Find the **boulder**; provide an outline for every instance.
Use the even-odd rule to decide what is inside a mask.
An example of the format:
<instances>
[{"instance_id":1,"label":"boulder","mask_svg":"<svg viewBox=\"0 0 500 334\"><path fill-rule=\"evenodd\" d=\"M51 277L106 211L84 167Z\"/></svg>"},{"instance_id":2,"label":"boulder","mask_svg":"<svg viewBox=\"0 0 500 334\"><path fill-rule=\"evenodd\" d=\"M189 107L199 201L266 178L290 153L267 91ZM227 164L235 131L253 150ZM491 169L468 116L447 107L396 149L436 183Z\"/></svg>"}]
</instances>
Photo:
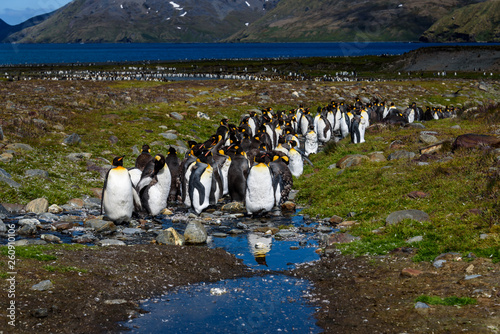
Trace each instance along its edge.
<instances>
[{"instance_id":1,"label":"boulder","mask_svg":"<svg viewBox=\"0 0 500 334\"><path fill-rule=\"evenodd\" d=\"M66 145L72 146L73 145L77 145L81 143L81 139L79 135L75 133L72 134L68 136L64 139L63 144Z\"/></svg>"},{"instance_id":2,"label":"boulder","mask_svg":"<svg viewBox=\"0 0 500 334\"><path fill-rule=\"evenodd\" d=\"M423 133L422 132L419 136L419 140L423 143L427 145L429 145L434 144L438 142L438 139L434 136L429 134Z\"/></svg>"},{"instance_id":3,"label":"boulder","mask_svg":"<svg viewBox=\"0 0 500 334\"><path fill-rule=\"evenodd\" d=\"M40 238L43 240L47 242L54 243L62 243L61 239L57 236L52 234L42 234Z\"/></svg>"},{"instance_id":4,"label":"boulder","mask_svg":"<svg viewBox=\"0 0 500 334\"><path fill-rule=\"evenodd\" d=\"M96 242L96 245L105 247L106 246L125 246L126 244L122 241L114 239L104 239L102 240L98 240L100 241Z\"/></svg>"},{"instance_id":5,"label":"boulder","mask_svg":"<svg viewBox=\"0 0 500 334\"><path fill-rule=\"evenodd\" d=\"M44 198L38 198L28 203L25 208L26 212L30 212L39 214L42 213L47 212L49 205L48 200Z\"/></svg>"},{"instance_id":6,"label":"boulder","mask_svg":"<svg viewBox=\"0 0 500 334\"><path fill-rule=\"evenodd\" d=\"M52 205L48 207L48 212L54 214L59 214L63 212L63 209L59 206L56 204L52 204Z\"/></svg>"},{"instance_id":7,"label":"boulder","mask_svg":"<svg viewBox=\"0 0 500 334\"><path fill-rule=\"evenodd\" d=\"M221 210L227 212L244 212L245 210L245 206L243 202L232 202L222 206Z\"/></svg>"},{"instance_id":8,"label":"boulder","mask_svg":"<svg viewBox=\"0 0 500 334\"><path fill-rule=\"evenodd\" d=\"M452 151L462 148L468 149L475 148L486 148L484 147L500 148L500 139L494 136L477 134L465 134L457 137L452 145Z\"/></svg>"},{"instance_id":9,"label":"boulder","mask_svg":"<svg viewBox=\"0 0 500 334\"><path fill-rule=\"evenodd\" d=\"M393 225L391 224L396 224L406 219L408 219L415 220L420 222L425 221L429 221L429 215L426 213L420 210L410 209L411 210L406 210L396 211L390 214L386 219L386 224Z\"/></svg>"},{"instance_id":10,"label":"boulder","mask_svg":"<svg viewBox=\"0 0 500 334\"><path fill-rule=\"evenodd\" d=\"M185 243L198 244L205 243L207 239L207 232L203 224L198 221L192 221L187 224L184 234L185 242Z\"/></svg>"},{"instance_id":11,"label":"boulder","mask_svg":"<svg viewBox=\"0 0 500 334\"><path fill-rule=\"evenodd\" d=\"M87 227L94 229L97 232L111 231L115 231L116 229L116 225L111 221L102 220L98 219L91 219L86 221L85 220L84 226Z\"/></svg>"},{"instance_id":12,"label":"boulder","mask_svg":"<svg viewBox=\"0 0 500 334\"><path fill-rule=\"evenodd\" d=\"M174 118L176 120L183 120L184 118L185 117L181 114L176 112L172 112L171 114L170 112L170 117Z\"/></svg>"},{"instance_id":13,"label":"boulder","mask_svg":"<svg viewBox=\"0 0 500 334\"><path fill-rule=\"evenodd\" d=\"M54 284L49 280L45 280L36 284L31 287L32 290L43 291L49 290L54 288Z\"/></svg>"},{"instance_id":14,"label":"boulder","mask_svg":"<svg viewBox=\"0 0 500 334\"><path fill-rule=\"evenodd\" d=\"M388 156L388 160L410 159L411 159L415 157L415 153L403 150L398 150L392 153Z\"/></svg>"},{"instance_id":15,"label":"boulder","mask_svg":"<svg viewBox=\"0 0 500 334\"><path fill-rule=\"evenodd\" d=\"M8 144L5 148L6 150L21 151L32 151L33 149L30 145L21 143L11 143L13 144Z\"/></svg>"},{"instance_id":16,"label":"boulder","mask_svg":"<svg viewBox=\"0 0 500 334\"><path fill-rule=\"evenodd\" d=\"M49 177L49 173L47 171L39 169L29 169L24 171L26 172L24 173L26 177L38 177L47 178Z\"/></svg>"},{"instance_id":17,"label":"boulder","mask_svg":"<svg viewBox=\"0 0 500 334\"><path fill-rule=\"evenodd\" d=\"M348 233L333 233L335 234L331 234L328 239L328 245L331 245L337 243L349 243L353 241L361 239L359 238L361 237L356 237Z\"/></svg>"},{"instance_id":18,"label":"boulder","mask_svg":"<svg viewBox=\"0 0 500 334\"><path fill-rule=\"evenodd\" d=\"M156 242L160 244L173 245L184 245L185 240L183 236L177 233L177 231L173 228L171 227L167 229L160 231L156 238Z\"/></svg>"},{"instance_id":19,"label":"boulder","mask_svg":"<svg viewBox=\"0 0 500 334\"><path fill-rule=\"evenodd\" d=\"M369 160L369 157L368 157L364 155L356 154L352 154L354 155L348 155L340 159L337 163L337 167L342 169L362 164L363 162Z\"/></svg>"},{"instance_id":20,"label":"boulder","mask_svg":"<svg viewBox=\"0 0 500 334\"><path fill-rule=\"evenodd\" d=\"M375 162L383 162L387 160L382 152L376 151L378 152L373 152L368 154L368 157L370 161Z\"/></svg>"}]
</instances>

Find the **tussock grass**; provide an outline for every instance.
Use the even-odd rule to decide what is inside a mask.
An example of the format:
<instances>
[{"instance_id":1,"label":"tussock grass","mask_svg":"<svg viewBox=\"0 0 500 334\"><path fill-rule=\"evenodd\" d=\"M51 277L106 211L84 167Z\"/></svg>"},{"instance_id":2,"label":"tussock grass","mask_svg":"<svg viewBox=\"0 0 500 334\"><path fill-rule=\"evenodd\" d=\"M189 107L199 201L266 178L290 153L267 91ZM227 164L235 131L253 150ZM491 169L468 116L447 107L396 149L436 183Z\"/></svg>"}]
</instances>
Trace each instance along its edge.
<instances>
[{"instance_id":1,"label":"tussock grass","mask_svg":"<svg viewBox=\"0 0 500 334\"><path fill-rule=\"evenodd\" d=\"M421 295L415 299L415 302L422 302L431 305L435 305L456 306L473 305L477 304L477 300L473 298L465 297L458 297L454 296L443 298L437 296L433 296Z\"/></svg>"}]
</instances>

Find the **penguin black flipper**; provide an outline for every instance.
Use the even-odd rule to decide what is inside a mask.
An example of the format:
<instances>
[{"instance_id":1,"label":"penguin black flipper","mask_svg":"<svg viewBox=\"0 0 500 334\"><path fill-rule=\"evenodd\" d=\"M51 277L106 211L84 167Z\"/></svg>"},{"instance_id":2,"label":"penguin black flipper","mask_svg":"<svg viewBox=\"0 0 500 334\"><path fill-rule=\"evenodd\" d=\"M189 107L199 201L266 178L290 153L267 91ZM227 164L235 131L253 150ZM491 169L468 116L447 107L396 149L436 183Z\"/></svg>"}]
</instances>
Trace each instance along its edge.
<instances>
[{"instance_id":1,"label":"penguin black flipper","mask_svg":"<svg viewBox=\"0 0 500 334\"><path fill-rule=\"evenodd\" d=\"M194 196L193 198L194 190L196 189L198 190L199 198L199 205L202 206L204 202L205 194L205 187L200 181L201 176L208 166L207 164L198 162L196 167L194 167L190 177L189 184L189 195L192 200L193 200Z\"/></svg>"}]
</instances>

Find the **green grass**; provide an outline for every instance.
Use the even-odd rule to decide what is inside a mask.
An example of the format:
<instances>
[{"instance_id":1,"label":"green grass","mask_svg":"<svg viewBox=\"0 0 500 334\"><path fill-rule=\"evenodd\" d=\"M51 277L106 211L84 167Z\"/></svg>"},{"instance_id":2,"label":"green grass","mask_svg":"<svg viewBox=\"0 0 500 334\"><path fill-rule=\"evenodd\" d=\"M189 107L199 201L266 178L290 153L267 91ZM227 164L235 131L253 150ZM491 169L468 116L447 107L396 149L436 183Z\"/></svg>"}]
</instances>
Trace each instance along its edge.
<instances>
[{"instance_id":1,"label":"green grass","mask_svg":"<svg viewBox=\"0 0 500 334\"><path fill-rule=\"evenodd\" d=\"M431 296L421 295L415 299L415 302L422 302L429 305L435 305L456 306L473 305L477 303L477 299L466 297L457 297L455 296L443 298L436 296Z\"/></svg>"},{"instance_id":2,"label":"green grass","mask_svg":"<svg viewBox=\"0 0 500 334\"><path fill-rule=\"evenodd\" d=\"M60 244L56 245L43 245L21 246L15 246L15 258L35 259L39 261L49 261L56 260L58 256L51 254L47 254L46 252L56 251L61 249L70 250L79 250L84 248L87 246L76 244ZM7 256L8 254L8 247L3 245L0 249L0 254Z\"/></svg>"},{"instance_id":3,"label":"green grass","mask_svg":"<svg viewBox=\"0 0 500 334\"><path fill-rule=\"evenodd\" d=\"M375 134L367 134L367 143L355 145L344 139L326 151L310 157L316 167L305 166L304 176L294 180L294 186L300 190L297 197L298 202L305 206L303 213L312 216L319 215L326 218L336 215L346 218L350 212L355 212L355 216L347 220L357 220L360 224L352 227L349 232L362 239L338 246L345 253L357 255L383 255L398 247L412 247L418 250L413 261L431 261L439 254L451 251L467 254L471 251L478 256L491 258L495 262L500 261L500 237L498 223L500 180L498 171L490 170L496 163L496 157L481 150L462 150L455 152L452 159L421 166L406 160L379 162L365 162L359 166L347 168L340 173L338 169L326 168L348 154L365 154L375 151L383 151L386 157L393 151L387 147L395 139L402 140L405 150L416 152L422 146L414 130L404 129L388 129ZM488 125L482 122L457 119L425 123L428 129L453 138L460 134L450 129L453 122L460 122L463 132L486 133ZM385 220L391 212L408 209L418 209L430 214L430 222L404 221L398 224L386 226ZM412 191L422 191L428 194L427 198L413 199L405 196ZM489 120L500 112L498 108L482 116ZM416 236L423 236L423 241L410 244L405 241ZM479 234L488 234L488 238L482 240ZM479 209L481 213L473 214L471 209Z\"/></svg>"}]
</instances>

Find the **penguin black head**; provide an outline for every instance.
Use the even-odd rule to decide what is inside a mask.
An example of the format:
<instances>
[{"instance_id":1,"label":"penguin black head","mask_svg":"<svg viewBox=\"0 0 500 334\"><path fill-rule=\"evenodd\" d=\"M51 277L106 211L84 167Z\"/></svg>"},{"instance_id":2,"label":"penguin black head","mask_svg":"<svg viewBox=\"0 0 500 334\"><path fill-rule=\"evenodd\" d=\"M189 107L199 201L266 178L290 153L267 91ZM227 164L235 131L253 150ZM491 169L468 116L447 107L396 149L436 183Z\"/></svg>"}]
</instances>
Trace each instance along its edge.
<instances>
[{"instance_id":1,"label":"penguin black head","mask_svg":"<svg viewBox=\"0 0 500 334\"><path fill-rule=\"evenodd\" d=\"M220 123L221 126L226 126L227 128L229 119L225 118L221 120Z\"/></svg>"},{"instance_id":2,"label":"penguin black head","mask_svg":"<svg viewBox=\"0 0 500 334\"><path fill-rule=\"evenodd\" d=\"M168 151L168 155L176 155L177 153L175 148L174 147L170 147Z\"/></svg>"},{"instance_id":3,"label":"penguin black head","mask_svg":"<svg viewBox=\"0 0 500 334\"><path fill-rule=\"evenodd\" d=\"M112 165L117 167L119 166L123 166L123 160L124 156L118 156L120 157L115 157L112 162Z\"/></svg>"},{"instance_id":4,"label":"penguin black head","mask_svg":"<svg viewBox=\"0 0 500 334\"><path fill-rule=\"evenodd\" d=\"M164 167L165 163L165 158L162 154L158 154L155 156L154 163L154 169L155 173L157 173Z\"/></svg>"},{"instance_id":5,"label":"penguin black head","mask_svg":"<svg viewBox=\"0 0 500 334\"><path fill-rule=\"evenodd\" d=\"M145 153L150 153L151 150L150 149L149 145L145 144L142 146L142 151L140 152Z\"/></svg>"},{"instance_id":6,"label":"penguin black head","mask_svg":"<svg viewBox=\"0 0 500 334\"><path fill-rule=\"evenodd\" d=\"M191 150L193 147L193 146L197 145L197 142L195 141L189 140L188 142L187 140L188 146Z\"/></svg>"}]
</instances>

